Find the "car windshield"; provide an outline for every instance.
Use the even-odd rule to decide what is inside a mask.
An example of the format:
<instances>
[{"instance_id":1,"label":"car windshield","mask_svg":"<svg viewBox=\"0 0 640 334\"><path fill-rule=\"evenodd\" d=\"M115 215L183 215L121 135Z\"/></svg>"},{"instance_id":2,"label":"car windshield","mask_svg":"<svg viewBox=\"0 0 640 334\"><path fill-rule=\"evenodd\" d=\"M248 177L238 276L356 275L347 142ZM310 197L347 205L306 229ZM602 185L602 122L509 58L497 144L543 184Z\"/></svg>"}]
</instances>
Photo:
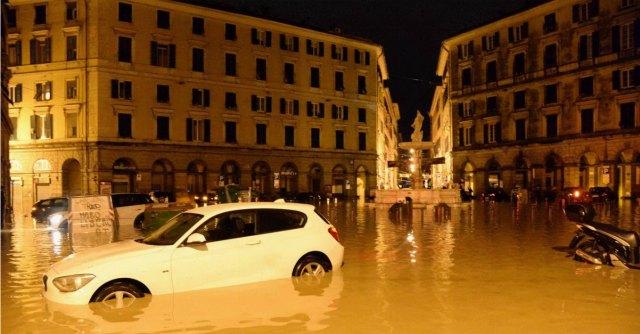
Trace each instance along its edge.
<instances>
[{"instance_id":1,"label":"car windshield","mask_svg":"<svg viewBox=\"0 0 640 334\"><path fill-rule=\"evenodd\" d=\"M142 243L154 245L172 245L185 233L199 221L202 219L202 215L190 213L180 213L169 220L162 226L145 237L137 240Z\"/></svg>"}]
</instances>

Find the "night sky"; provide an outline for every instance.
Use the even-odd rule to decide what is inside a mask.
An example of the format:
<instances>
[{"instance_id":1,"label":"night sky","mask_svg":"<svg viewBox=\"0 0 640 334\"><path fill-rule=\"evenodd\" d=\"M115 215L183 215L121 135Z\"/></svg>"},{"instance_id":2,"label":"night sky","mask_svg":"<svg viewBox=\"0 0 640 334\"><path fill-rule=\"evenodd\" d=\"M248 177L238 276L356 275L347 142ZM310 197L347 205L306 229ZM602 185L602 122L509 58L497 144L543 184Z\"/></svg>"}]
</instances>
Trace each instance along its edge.
<instances>
[{"instance_id":1,"label":"night sky","mask_svg":"<svg viewBox=\"0 0 640 334\"><path fill-rule=\"evenodd\" d=\"M393 100L399 104L401 117L399 124L403 140L410 140L411 124L418 108L427 119L424 123L425 139L429 139L428 111L431 101L435 68L441 43L445 39L464 31L524 9L545 0L432 0L418 1L396 0L218 0L181 0L187 2L202 3L223 9L326 30L341 29L344 34L361 37L383 45L391 80L390 89Z\"/></svg>"}]
</instances>

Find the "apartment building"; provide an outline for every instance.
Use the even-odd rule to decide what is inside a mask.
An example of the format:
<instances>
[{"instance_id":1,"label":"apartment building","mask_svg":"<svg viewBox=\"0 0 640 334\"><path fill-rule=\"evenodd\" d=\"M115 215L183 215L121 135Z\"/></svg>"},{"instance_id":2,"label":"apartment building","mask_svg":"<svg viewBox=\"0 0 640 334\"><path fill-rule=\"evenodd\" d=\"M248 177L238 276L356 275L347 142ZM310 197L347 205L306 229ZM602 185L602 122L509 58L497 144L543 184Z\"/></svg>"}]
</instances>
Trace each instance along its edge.
<instances>
[{"instance_id":1,"label":"apartment building","mask_svg":"<svg viewBox=\"0 0 640 334\"><path fill-rule=\"evenodd\" d=\"M443 42L436 74L443 78L443 84L434 94L431 111L436 154L447 159L451 165L451 178L456 182L462 181L478 194L490 187L554 189L576 186L587 188L594 186L610 186L623 198L640 195L640 3L636 0L578 0L564 1L554 0L452 37Z\"/></svg>"},{"instance_id":2,"label":"apartment building","mask_svg":"<svg viewBox=\"0 0 640 334\"><path fill-rule=\"evenodd\" d=\"M364 40L254 17L170 1L10 1L7 37L10 68L14 74L9 85L13 103L8 111L15 130L10 142L12 191L15 211L26 212L33 201L56 195L90 193L168 191L186 199L227 184L238 184L265 193L290 192L316 192L365 197L371 189L388 186L377 179L388 172L379 169L390 145L380 145L383 133L393 136L399 114L382 84L387 75L381 46Z\"/></svg>"}]
</instances>

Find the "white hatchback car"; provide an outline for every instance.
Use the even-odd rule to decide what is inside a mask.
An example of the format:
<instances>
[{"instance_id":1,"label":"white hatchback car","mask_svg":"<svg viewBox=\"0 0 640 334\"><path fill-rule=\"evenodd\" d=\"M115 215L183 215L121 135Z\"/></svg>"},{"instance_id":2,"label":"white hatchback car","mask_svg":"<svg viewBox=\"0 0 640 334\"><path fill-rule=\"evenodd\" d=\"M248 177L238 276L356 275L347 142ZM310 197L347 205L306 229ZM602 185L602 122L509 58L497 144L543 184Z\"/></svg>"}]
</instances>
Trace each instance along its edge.
<instances>
[{"instance_id":1,"label":"white hatchback car","mask_svg":"<svg viewBox=\"0 0 640 334\"><path fill-rule=\"evenodd\" d=\"M52 301L65 304L86 304L90 302L112 300L119 303L123 298L137 298L147 294L163 294L220 287L293 276L323 276L325 272L342 267L344 248L340 243L337 230L324 218L316 212L314 206L305 204L256 202L224 204L197 208L178 214L157 230L143 238L104 245L71 255L52 266L43 278L45 297Z\"/></svg>"}]
</instances>

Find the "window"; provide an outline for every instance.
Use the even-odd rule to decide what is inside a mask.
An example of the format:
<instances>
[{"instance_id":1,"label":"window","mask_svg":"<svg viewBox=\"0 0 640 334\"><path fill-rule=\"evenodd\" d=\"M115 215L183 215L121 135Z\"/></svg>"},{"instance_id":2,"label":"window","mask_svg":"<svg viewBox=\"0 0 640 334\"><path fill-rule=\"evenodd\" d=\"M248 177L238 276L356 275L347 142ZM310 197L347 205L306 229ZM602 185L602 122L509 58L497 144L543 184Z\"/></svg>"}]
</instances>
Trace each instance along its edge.
<instances>
[{"instance_id":1,"label":"window","mask_svg":"<svg viewBox=\"0 0 640 334\"><path fill-rule=\"evenodd\" d=\"M51 38L46 38L42 40L36 39L35 38L30 40L30 56L31 64L36 64L47 63L51 62Z\"/></svg>"},{"instance_id":2,"label":"window","mask_svg":"<svg viewBox=\"0 0 640 334\"><path fill-rule=\"evenodd\" d=\"M66 99L77 99L77 95L78 91L77 86L77 80L76 79L72 80L66 81Z\"/></svg>"},{"instance_id":3,"label":"window","mask_svg":"<svg viewBox=\"0 0 640 334\"><path fill-rule=\"evenodd\" d=\"M236 132L236 122L230 121L226 121L225 124L225 143L231 143L233 144L237 143Z\"/></svg>"},{"instance_id":4,"label":"window","mask_svg":"<svg viewBox=\"0 0 640 334\"><path fill-rule=\"evenodd\" d=\"M237 40L236 30L236 26L234 24L226 23L225 26L225 40L230 40L234 41Z\"/></svg>"},{"instance_id":5,"label":"window","mask_svg":"<svg viewBox=\"0 0 640 334\"><path fill-rule=\"evenodd\" d=\"M545 105L558 103L558 84L553 84L551 85L545 85L544 88L544 103Z\"/></svg>"},{"instance_id":6,"label":"window","mask_svg":"<svg viewBox=\"0 0 640 334\"><path fill-rule=\"evenodd\" d=\"M579 95L581 98L585 97L589 97L593 96L593 76L589 77L580 78L579 81Z\"/></svg>"},{"instance_id":7,"label":"window","mask_svg":"<svg viewBox=\"0 0 640 334\"><path fill-rule=\"evenodd\" d=\"M365 94L367 93L366 82L366 77L361 75L358 75L358 94Z\"/></svg>"},{"instance_id":8,"label":"window","mask_svg":"<svg viewBox=\"0 0 640 334\"><path fill-rule=\"evenodd\" d=\"M157 27L163 29L170 29L170 13L167 11L161 10L157 10Z\"/></svg>"},{"instance_id":9,"label":"window","mask_svg":"<svg viewBox=\"0 0 640 334\"><path fill-rule=\"evenodd\" d=\"M38 101L48 101L52 99L52 84L51 80L46 82L36 84L36 91L35 100Z\"/></svg>"},{"instance_id":10,"label":"window","mask_svg":"<svg viewBox=\"0 0 640 334\"><path fill-rule=\"evenodd\" d=\"M578 50L578 60L583 61L598 56L600 47L599 44L599 32L597 31L589 35L582 35L579 37Z\"/></svg>"},{"instance_id":11,"label":"window","mask_svg":"<svg viewBox=\"0 0 640 334\"><path fill-rule=\"evenodd\" d=\"M192 70L196 72L204 72L204 50L200 48L193 48L192 51Z\"/></svg>"},{"instance_id":12,"label":"window","mask_svg":"<svg viewBox=\"0 0 640 334\"><path fill-rule=\"evenodd\" d=\"M73 35L71 36L67 36L66 39L66 48L67 46L66 55L66 60L68 61L72 61L77 59L77 36Z\"/></svg>"},{"instance_id":13,"label":"window","mask_svg":"<svg viewBox=\"0 0 640 334\"><path fill-rule=\"evenodd\" d=\"M557 26L556 17L555 13L550 13L544 17L543 32L545 34L547 34L553 32L557 30Z\"/></svg>"},{"instance_id":14,"label":"window","mask_svg":"<svg viewBox=\"0 0 640 334\"><path fill-rule=\"evenodd\" d=\"M311 128L311 148L320 148L320 129L318 128Z\"/></svg>"},{"instance_id":15,"label":"window","mask_svg":"<svg viewBox=\"0 0 640 334\"><path fill-rule=\"evenodd\" d=\"M120 81L116 79L111 79L111 97L116 99L120 99L131 100L132 98L132 85L131 81Z\"/></svg>"},{"instance_id":16,"label":"window","mask_svg":"<svg viewBox=\"0 0 640 334\"><path fill-rule=\"evenodd\" d=\"M284 34L280 34L280 49L283 50L297 52L299 51L299 38L295 36L289 36Z\"/></svg>"},{"instance_id":17,"label":"window","mask_svg":"<svg viewBox=\"0 0 640 334\"><path fill-rule=\"evenodd\" d=\"M132 5L128 3L119 2L118 7L118 20L122 22L127 22L131 23L132 21Z\"/></svg>"},{"instance_id":18,"label":"window","mask_svg":"<svg viewBox=\"0 0 640 334\"><path fill-rule=\"evenodd\" d=\"M518 110L526 108L526 92L527 91L524 90L520 91L514 92L514 105L513 103L514 110Z\"/></svg>"},{"instance_id":19,"label":"window","mask_svg":"<svg viewBox=\"0 0 640 334\"><path fill-rule=\"evenodd\" d=\"M267 77L267 64L266 59L261 58L257 58L256 61L256 79L259 80L266 81Z\"/></svg>"},{"instance_id":20,"label":"window","mask_svg":"<svg viewBox=\"0 0 640 334\"><path fill-rule=\"evenodd\" d=\"M543 64L545 69L551 68L557 66L557 44L552 44L545 46L543 60Z\"/></svg>"},{"instance_id":21,"label":"window","mask_svg":"<svg viewBox=\"0 0 640 334\"><path fill-rule=\"evenodd\" d=\"M458 112L458 116L461 117L469 117L473 115L474 113L474 102L475 101L471 100L469 101L465 101L457 104ZM436 128L438 128L437 124L436 123Z\"/></svg>"},{"instance_id":22,"label":"window","mask_svg":"<svg viewBox=\"0 0 640 334\"><path fill-rule=\"evenodd\" d=\"M9 87L9 96L11 100L11 102L16 103L22 102L22 84L17 84L14 86Z\"/></svg>"},{"instance_id":23,"label":"window","mask_svg":"<svg viewBox=\"0 0 640 334\"><path fill-rule=\"evenodd\" d=\"M474 44L473 41L469 41L468 43L464 44L458 45L458 59L468 59L473 56L473 48Z\"/></svg>"},{"instance_id":24,"label":"window","mask_svg":"<svg viewBox=\"0 0 640 334\"><path fill-rule=\"evenodd\" d=\"M344 149L344 130L336 130L335 133L335 139L336 149Z\"/></svg>"},{"instance_id":25,"label":"window","mask_svg":"<svg viewBox=\"0 0 640 334\"><path fill-rule=\"evenodd\" d=\"M251 31L251 41L253 45L258 45L266 47L270 47L271 45L271 35L272 35L271 31L262 30L260 29L252 28Z\"/></svg>"},{"instance_id":26,"label":"window","mask_svg":"<svg viewBox=\"0 0 640 334\"><path fill-rule=\"evenodd\" d=\"M348 61L348 49L347 47L343 47L337 46L334 44L332 44L331 49L331 55L332 59L340 60L344 61Z\"/></svg>"},{"instance_id":27,"label":"window","mask_svg":"<svg viewBox=\"0 0 640 334\"><path fill-rule=\"evenodd\" d=\"M640 66L636 66L635 68L629 68L620 70L616 70L612 72L612 81L614 90L626 89L631 88L636 86L640 86Z\"/></svg>"},{"instance_id":28,"label":"window","mask_svg":"<svg viewBox=\"0 0 640 334\"><path fill-rule=\"evenodd\" d=\"M525 53L519 53L515 55L514 54L513 67L513 76L520 76L525 74Z\"/></svg>"},{"instance_id":29,"label":"window","mask_svg":"<svg viewBox=\"0 0 640 334\"><path fill-rule=\"evenodd\" d=\"M489 83L493 82L497 82L497 62L495 61L491 61L486 64L486 82Z\"/></svg>"},{"instance_id":30,"label":"window","mask_svg":"<svg viewBox=\"0 0 640 334\"><path fill-rule=\"evenodd\" d=\"M594 128L593 109L589 108L590 109L582 109L580 113L581 115L581 133L584 134L590 133L594 132Z\"/></svg>"},{"instance_id":31,"label":"window","mask_svg":"<svg viewBox=\"0 0 640 334\"><path fill-rule=\"evenodd\" d=\"M118 137L121 138L132 138L132 124L131 122L132 118L131 114L119 113L118 116Z\"/></svg>"},{"instance_id":32,"label":"window","mask_svg":"<svg viewBox=\"0 0 640 334\"><path fill-rule=\"evenodd\" d=\"M210 127L211 123L209 119L197 119L187 118L186 123L186 140L190 142L210 142Z\"/></svg>"},{"instance_id":33,"label":"window","mask_svg":"<svg viewBox=\"0 0 640 334\"><path fill-rule=\"evenodd\" d=\"M157 85L157 89L156 100L159 103L169 103L170 101L170 89L168 85Z\"/></svg>"},{"instance_id":34,"label":"window","mask_svg":"<svg viewBox=\"0 0 640 334\"><path fill-rule=\"evenodd\" d=\"M151 41L151 65L156 66L164 67L175 68L176 51L175 44L160 44L155 41Z\"/></svg>"},{"instance_id":35,"label":"window","mask_svg":"<svg viewBox=\"0 0 640 334\"><path fill-rule=\"evenodd\" d=\"M21 52L22 50L21 45L21 41L17 41L11 44L8 44L8 62L9 66L18 66L22 64L22 57Z\"/></svg>"},{"instance_id":36,"label":"window","mask_svg":"<svg viewBox=\"0 0 640 334\"><path fill-rule=\"evenodd\" d=\"M132 39L128 37L120 36L118 38L118 61L121 62L131 63L132 61Z\"/></svg>"},{"instance_id":37,"label":"window","mask_svg":"<svg viewBox=\"0 0 640 334\"><path fill-rule=\"evenodd\" d=\"M620 104L620 129L631 129L635 127L635 104L633 101L628 103L624 103Z\"/></svg>"},{"instance_id":38,"label":"window","mask_svg":"<svg viewBox=\"0 0 640 334\"><path fill-rule=\"evenodd\" d=\"M205 107L209 107L210 103L210 93L209 89L192 88L192 106Z\"/></svg>"},{"instance_id":39,"label":"window","mask_svg":"<svg viewBox=\"0 0 640 334\"><path fill-rule=\"evenodd\" d=\"M12 132L9 139L12 140L17 140L18 124L18 117L10 117L10 119L12 126L13 131Z\"/></svg>"},{"instance_id":40,"label":"window","mask_svg":"<svg viewBox=\"0 0 640 334\"><path fill-rule=\"evenodd\" d=\"M359 132L358 135L358 147L359 151L366 151L366 133L364 132Z\"/></svg>"},{"instance_id":41,"label":"window","mask_svg":"<svg viewBox=\"0 0 640 334\"><path fill-rule=\"evenodd\" d=\"M473 128L472 126L465 126L467 127L459 128L459 146L469 146L473 144L473 137L474 133Z\"/></svg>"},{"instance_id":42,"label":"window","mask_svg":"<svg viewBox=\"0 0 640 334\"><path fill-rule=\"evenodd\" d=\"M368 111L364 108L358 108L358 122L362 123L366 123L366 111Z\"/></svg>"},{"instance_id":43,"label":"window","mask_svg":"<svg viewBox=\"0 0 640 334\"><path fill-rule=\"evenodd\" d=\"M557 113L552 115L547 115L546 118L546 135L548 138L557 137L558 133L558 127L557 120L558 122L558 117Z\"/></svg>"},{"instance_id":44,"label":"window","mask_svg":"<svg viewBox=\"0 0 640 334\"><path fill-rule=\"evenodd\" d=\"M620 0L620 8L622 9L630 7L634 5L635 4L635 0Z\"/></svg>"},{"instance_id":45,"label":"window","mask_svg":"<svg viewBox=\"0 0 640 334\"><path fill-rule=\"evenodd\" d=\"M519 119L515 120L515 140L518 141L526 140L526 119Z\"/></svg>"},{"instance_id":46,"label":"window","mask_svg":"<svg viewBox=\"0 0 640 334\"><path fill-rule=\"evenodd\" d=\"M66 137L67 138L77 138L78 136L78 120L77 113L67 113L65 115Z\"/></svg>"},{"instance_id":47,"label":"window","mask_svg":"<svg viewBox=\"0 0 640 334\"><path fill-rule=\"evenodd\" d=\"M230 110L237 110L237 104L236 93L232 92L226 92L225 95L225 109Z\"/></svg>"},{"instance_id":48,"label":"window","mask_svg":"<svg viewBox=\"0 0 640 334\"><path fill-rule=\"evenodd\" d=\"M347 120L348 120L348 106L344 106L332 105L332 119Z\"/></svg>"},{"instance_id":49,"label":"window","mask_svg":"<svg viewBox=\"0 0 640 334\"><path fill-rule=\"evenodd\" d=\"M629 23L621 25L620 28L620 49L623 50L628 50L634 48L634 26L633 22L629 22Z\"/></svg>"},{"instance_id":50,"label":"window","mask_svg":"<svg viewBox=\"0 0 640 334\"><path fill-rule=\"evenodd\" d=\"M73 21L77 20L77 4L74 0L74 2L66 2L66 21Z\"/></svg>"},{"instance_id":51,"label":"window","mask_svg":"<svg viewBox=\"0 0 640 334\"><path fill-rule=\"evenodd\" d=\"M310 86L315 88L319 88L320 86L320 72L319 68L315 67L311 67L310 70Z\"/></svg>"},{"instance_id":52,"label":"window","mask_svg":"<svg viewBox=\"0 0 640 334\"><path fill-rule=\"evenodd\" d=\"M487 144L496 143L501 141L501 125L499 121L495 123L488 124L484 124L484 143Z\"/></svg>"},{"instance_id":53,"label":"window","mask_svg":"<svg viewBox=\"0 0 640 334\"><path fill-rule=\"evenodd\" d=\"M284 83L289 84L293 84L295 83L294 76L294 64L292 63L285 63L284 66Z\"/></svg>"},{"instance_id":54,"label":"window","mask_svg":"<svg viewBox=\"0 0 640 334\"><path fill-rule=\"evenodd\" d=\"M156 117L157 125L157 135L156 139L161 140L169 140L169 126L170 120L168 116L158 116Z\"/></svg>"},{"instance_id":55,"label":"window","mask_svg":"<svg viewBox=\"0 0 640 334\"><path fill-rule=\"evenodd\" d=\"M286 210L262 209L257 210L257 222L258 224L257 233L260 234L289 230L303 227L306 221L305 215L298 212Z\"/></svg>"},{"instance_id":56,"label":"window","mask_svg":"<svg viewBox=\"0 0 640 334\"><path fill-rule=\"evenodd\" d=\"M267 125L265 124L260 123L256 124L256 144L261 145L266 145L267 143Z\"/></svg>"},{"instance_id":57,"label":"window","mask_svg":"<svg viewBox=\"0 0 640 334\"><path fill-rule=\"evenodd\" d=\"M286 126L284 127L285 137L285 141L284 146L291 147L295 146L294 145L294 126Z\"/></svg>"},{"instance_id":58,"label":"window","mask_svg":"<svg viewBox=\"0 0 640 334\"><path fill-rule=\"evenodd\" d=\"M225 75L230 76L235 76L237 75L236 68L236 55L231 53L226 53L225 56Z\"/></svg>"},{"instance_id":59,"label":"window","mask_svg":"<svg viewBox=\"0 0 640 334\"><path fill-rule=\"evenodd\" d=\"M344 91L344 73L340 71L336 71L335 74L335 90L338 91Z\"/></svg>"},{"instance_id":60,"label":"window","mask_svg":"<svg viewBox=\"0 0 640 334\"><path fill-rule=\"evenodd\" d=\"M528 38L528 22L525 22L518 26L509 27L508 30L508 39L510 43L515 43L519 42L524 39Z\"/></svg>"},{"instance_id":61,"label":"window","mask_svg":"<svg viewBox=\"0 0 640 334\"><path fill-rule=\"evenodd\" d=\"M254 111L270 113L272 110L272 98L269 96L260 96L252 95L251 100L251 110Z\"/></svg>"},{"instance_id":62,"label":"window","mask_svg":"<svg viewBox=\"0 0 640 334\"><path fill-rule=\"evenodd\" d=\"M369 65L370 63L370 55L369 51L361 51L357 49L354 49L354 60L356 64L362 64Z\"/></svg>"},{"instance_id":63,"label":"window","mask_svg":"<svg viewBox=\"0 0 640 334\"><path fill-rule=\"evenodd\" d=\"M192 33L196 35L204 35L204 19L199 17L192 17Z\"/></svg>"},{"instance_id":64,"label":"window","mask_svg":"<svg viewBox=\"0 0 640 334\"><path fill-rule=\"evenodd\" d=\"M498 113L498 109L497 96L490 96L492 97L487 97L486 102L486 108L487 114L496 114Z\"/></svg>"},{"instance_id":65,"label":"window","mask_svg":"<svg viewBox=\"0 0 640 334\"><path fill-rule=\"evenodd\" d=\"M15 8L8 8L7 11L7 28L15 28L17 27L16 10Z\"/></svg>"},{"instance_id":66,"label":"window","mask_svg":"<svg viewBox=\"0 0 640 334\"><path fill-rule=\"evenodd\" d=\"M312 117L323 118L324 116L324 103L314 103L308 100L307 105L307 116Z\"/></svg>"},{"instance_id":67,"label":"window","mask_svg":"<svg viewBox=\"0 0 640 334\"><path fill-rule=\"evenodd\" d=\"M472 77L471 68L463 68L461 74L462 87L468 87L472 85Z\"/></svg>"},{"instance_id":68,"label":"window","mask_svg":"<svg viewBox=\"0 0 640 334\"><path fill-rule=\"evenodd\" d=\"M592 0L581 3L573 5L572 9L573 13L573 23L579 22L583 22L587 21L591 18L597 16L599 11L599 0Z\"/></svg>"},{"instance_id":69,"label":"window","mask_svg":"<svg viewBox=\"0 0 640 334\"><path fill-rule=\"evenodd\" d=\"M53 139L52 133L53 127L53 117L50 113L45 115L31 115L30 119L31 121L31 139Z\"/></svg>"},{"instance_id":70,"label":"window","mask_svg":"<svg viewBox=\"0 0 640 334\"><path fill-rule=\"evenodd\" d=\"M46 9L47 9L46 5L37 5L34 7L35 11L34 24L37 25L46 24L47 22L47 14Z\"/></svg>"},{"instance_id":71,"label":"window","mask_svg":"<svg viewBox=\"0 0 640 334\"><path fill-rule=\"evenodd\" d=\"M322 57L324 56L324 43L320 41L313 41L307 38L306 43L306 50L308 55L312 55Z\"/></svg>"},{"instance_id":72,"label":"window","mask_svg":"<svg viewBox=\"0 0 640 334\"><path fill-rule=\"evenodd\" d=\"M498 31L496 31L493 35L483 36L482 41L482 45L483 51L489 51L493 50L499 46L500 46L500 35Z\"/></svg>"},{"instance_id":73,"label":"window","mask_svg":"<svg viewBox=\"0 0 640 334\"><path fill-rule=\"evenodd\" d=\"M280 101L280 113L282 114L295 115L295 116L299 115L299 100L281 98Z\"/></svg>"}]
</instances>

